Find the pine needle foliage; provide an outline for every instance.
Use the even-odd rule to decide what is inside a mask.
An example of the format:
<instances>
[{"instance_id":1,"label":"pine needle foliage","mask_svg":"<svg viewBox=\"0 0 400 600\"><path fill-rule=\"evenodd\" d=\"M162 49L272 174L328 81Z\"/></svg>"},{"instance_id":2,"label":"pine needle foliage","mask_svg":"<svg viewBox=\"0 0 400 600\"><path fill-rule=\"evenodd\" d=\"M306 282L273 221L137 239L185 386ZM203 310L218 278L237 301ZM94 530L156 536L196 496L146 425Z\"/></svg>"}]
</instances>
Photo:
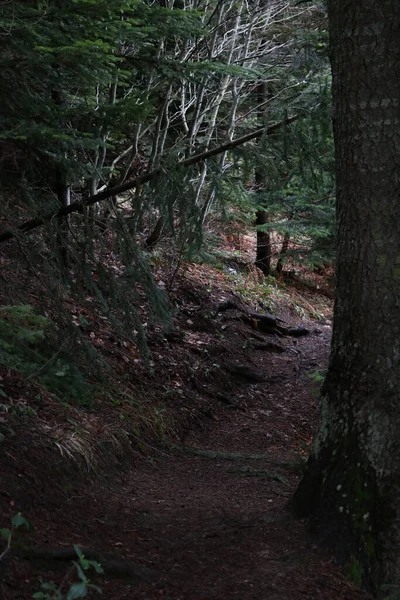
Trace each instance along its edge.
<instances>
[{"instance_id":1,"label":"pine needle foliage","mask_svg":"<svg viewBox=\"0 0 400 600\"><path fill-rule=\"evenodd\" d=\"M270 222L260 228L275 230L283 236L288 235L294 246L286 255L301 261L307 260L309 266L317 266L334 258L335 214L334 147L330 118L330 84L329 79L319 85L310 86L303 98L303 109L305 113L302 119L286 130L281 131L281 137L269 143L263 150L264 163L259 168L264 170L265 184L262 191L256 194L255 202L268 212Z\"/></svg>"},{"instance_id":2,"label":"pine needle foliage","mask_svg":"<svg viewBox=\"0 0 400 600\"><path fill-rule=\"evenodd\" d=\"M46 317L35 313L32 307L28 305L21 305L17 306L0 306L0 363L3 367L17 371L28 379L36 380L56 394L60 400L69 401L81 404L90 404L93 391L92 387L78 367L67 353L67 346L60 341L60 337L50 320Z\"/></svg>"}]
</instances>

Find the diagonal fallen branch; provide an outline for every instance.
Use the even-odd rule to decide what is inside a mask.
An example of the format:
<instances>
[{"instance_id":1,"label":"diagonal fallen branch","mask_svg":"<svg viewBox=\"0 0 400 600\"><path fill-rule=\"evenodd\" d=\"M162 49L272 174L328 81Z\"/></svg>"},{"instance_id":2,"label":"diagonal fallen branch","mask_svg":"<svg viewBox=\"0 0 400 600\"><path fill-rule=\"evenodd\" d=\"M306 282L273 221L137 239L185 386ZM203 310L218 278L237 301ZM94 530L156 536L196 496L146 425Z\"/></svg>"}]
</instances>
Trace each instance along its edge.
<instances>
[{"instance_id":1,"label":"diagonal fallen branch","mask_svg":"<svg viewBox=\"0 0 400 600\"><path fill-rule=\"evenodd\" d=\"M27 233L56 218L64 217L72 213L80 211L85 207L100 202L128 191L149 181L162 173L162 169L155 169L155 170L115 187L107 189L94 195L82 202L75 202L58 210L25 222L20 225L14 230L6 230L0 233L0 243L4 242L16 237L19 233ZM179 162L178 165L188 167L206 160L212 157L239 146L247 142L265 135L270 135L284 125L289 124L297 120L300 116L296 114L272 125L267 128L261 128L250 133L235 140L227 142L215 148L188 158Z\"/></svg>"}]
</instances>

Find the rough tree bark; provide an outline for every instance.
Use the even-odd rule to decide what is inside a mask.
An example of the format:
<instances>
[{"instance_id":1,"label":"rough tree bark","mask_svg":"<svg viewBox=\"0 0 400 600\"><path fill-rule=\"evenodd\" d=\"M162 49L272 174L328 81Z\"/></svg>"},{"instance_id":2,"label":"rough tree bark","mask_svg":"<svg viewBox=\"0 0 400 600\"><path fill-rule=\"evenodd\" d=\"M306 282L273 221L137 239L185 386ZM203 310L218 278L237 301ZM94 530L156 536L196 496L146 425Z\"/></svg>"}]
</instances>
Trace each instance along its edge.
<instances>
[{"instance_id":1,"label":"rough tree bark","mask_svg":"<svg viewBox=\"0 0 400 600\"><path fill-rule=\"evenodd\" d=\"M343 559L351 562L365 584L376 590L384 583L400 585L400 244L400 2L396 0L328 0L329 10L333 80L334 126L337 166L338 261L337 288L330 366L322 392L321 420L305 474L293 501L293 506L299 515L313 517L319 529L335 541Z\"/></svg>"}]
</instances>

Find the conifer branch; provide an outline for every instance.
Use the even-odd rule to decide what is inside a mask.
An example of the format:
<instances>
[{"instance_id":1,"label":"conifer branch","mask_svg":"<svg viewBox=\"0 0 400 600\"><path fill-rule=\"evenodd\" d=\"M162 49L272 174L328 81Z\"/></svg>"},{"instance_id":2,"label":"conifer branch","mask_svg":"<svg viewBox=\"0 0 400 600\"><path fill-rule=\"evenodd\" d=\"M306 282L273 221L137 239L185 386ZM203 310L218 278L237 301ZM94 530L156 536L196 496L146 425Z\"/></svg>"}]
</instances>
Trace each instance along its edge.
<instances>
[{"instance_id":1,"label":"conifer branch","mask_svg":"<svg viewBox=\"0 0 400 600\"><path fill-rule=\"evenodd\" d=\"M51 221L56 218L64 217L72 213L81 211L86 207L121 194L150 181L162 173L162 168L157 168L150 172L117 186L105 190L90 197L84 201L80 202L74 202L42 217L38 217L23 223L14 230L5 230L0 235L0 243L4 242L16 237L19 233L27 233ZM298 119L300 116L296 114L283 120L273 124L267 128L263 127L241 137L235 140L229 141L217 147L192 156L179 162L178 165L187 167L201 162L226 151L231 150L252 140L259 138L263 135L270 135L286 124L290 124Z\"/></svg>"}]
</instances>

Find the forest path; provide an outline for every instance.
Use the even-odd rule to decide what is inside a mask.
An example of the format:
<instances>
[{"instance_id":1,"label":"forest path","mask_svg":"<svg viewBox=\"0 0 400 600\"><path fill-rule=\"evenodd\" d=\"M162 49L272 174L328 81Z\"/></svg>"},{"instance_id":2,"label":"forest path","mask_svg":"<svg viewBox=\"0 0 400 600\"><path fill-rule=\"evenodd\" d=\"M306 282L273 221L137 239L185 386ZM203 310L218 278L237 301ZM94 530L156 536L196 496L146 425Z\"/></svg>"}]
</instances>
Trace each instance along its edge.
<instances>
[{"instance_id":1,"label":"forest path","mask_svg":"<svg viewBox=\"0 0 400 600\"><path fill-rule=\"evenodd\" d=\"M318 400L307 372L326 367L330 333L329 327L312 325L312 334L293 343L292 351L279 356L258 352L256 367L270 375L283 376L280 382L251 384L238 381L235 396L245 403L245 411L227 408L211 416L213 420L200 431L192 432L185 440L185 450L158 454L153 464L148 463L127 477L122 489L111 491L101 502L106 517L98 534L102 540L112 532L113 544L123 551L125 557L154 569L159 573L150 582L131 587L121 582L108 584L103 590L109 599L160 598L175 600L227 600L352 599L365 597L350 584L308 536L303 523L294 520L286 509L288 499L298 484L302 449L310 442L318 410ZM227 388L230 375L221 374L220 389Z\"/></svg>"}]
</instances>

